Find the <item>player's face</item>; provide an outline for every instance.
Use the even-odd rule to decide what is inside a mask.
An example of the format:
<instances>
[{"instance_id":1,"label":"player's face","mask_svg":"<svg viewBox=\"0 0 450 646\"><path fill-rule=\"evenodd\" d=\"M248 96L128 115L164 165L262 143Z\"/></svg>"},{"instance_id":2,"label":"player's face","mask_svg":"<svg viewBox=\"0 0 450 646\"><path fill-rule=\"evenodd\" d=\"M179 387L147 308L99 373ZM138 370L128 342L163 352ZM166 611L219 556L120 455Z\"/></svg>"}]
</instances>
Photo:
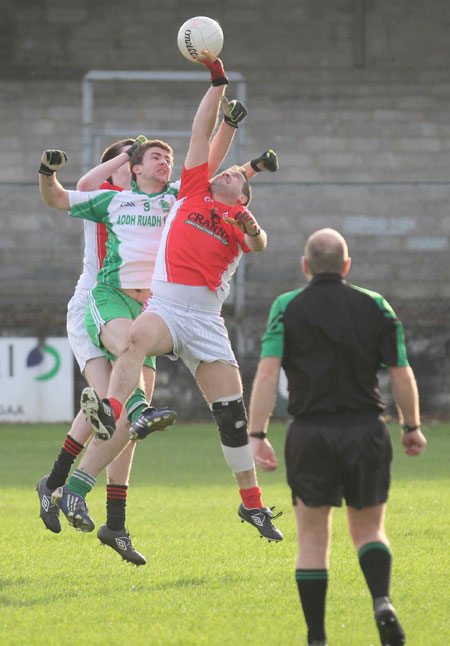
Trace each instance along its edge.
<instances>
[{"instance_id":1,"label":"player's face","mask_svg":"<svg viewBox=\"0 0 450 646\"><path fill-rule=\"evenodd\" d=\"M244 177L240 171L229 169L231 170L226 170L213 178L210 183L213 194L217 193L217 198L220 202L220 196L223 202L226 197L226 203L233 204L237 204L244 195L242 190L244 185L245 180Z\"/></svg>"},{"instance_id":2,"label":"player's face","mask_svg":"<svg viewBox=\"0 0 450 646\"><path fill-rule=\"evenodd\" d=\"M169 181L173 163L172 155L167 151L158 147L152 147L146 151L142 160L142 163L134 167L136 176L141 175L143 180L152 181L165 185Z\"/></svg>"}]
</instances>

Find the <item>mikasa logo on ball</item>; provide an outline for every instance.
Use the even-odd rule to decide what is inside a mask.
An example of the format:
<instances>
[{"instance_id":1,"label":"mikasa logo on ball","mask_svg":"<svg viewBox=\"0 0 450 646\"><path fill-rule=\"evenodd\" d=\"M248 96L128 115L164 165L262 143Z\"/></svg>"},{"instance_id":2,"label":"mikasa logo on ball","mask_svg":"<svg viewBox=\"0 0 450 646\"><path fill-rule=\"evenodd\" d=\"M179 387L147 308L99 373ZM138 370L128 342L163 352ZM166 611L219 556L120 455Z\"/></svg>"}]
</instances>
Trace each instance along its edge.
<instances>
[{"instance_id":1,"label":"mikasa logo on ball","mask_svg":"<svg viewBox=\"0 0 450 646\"><path fill-rule=\"evenodd\" d=\"M192 31L189 29L185 31L185 35L184 40L186 48L191 56L194 58L198 58L198 53L193 44L192 45L191 37Z\"/></svg>"}]
</instances>

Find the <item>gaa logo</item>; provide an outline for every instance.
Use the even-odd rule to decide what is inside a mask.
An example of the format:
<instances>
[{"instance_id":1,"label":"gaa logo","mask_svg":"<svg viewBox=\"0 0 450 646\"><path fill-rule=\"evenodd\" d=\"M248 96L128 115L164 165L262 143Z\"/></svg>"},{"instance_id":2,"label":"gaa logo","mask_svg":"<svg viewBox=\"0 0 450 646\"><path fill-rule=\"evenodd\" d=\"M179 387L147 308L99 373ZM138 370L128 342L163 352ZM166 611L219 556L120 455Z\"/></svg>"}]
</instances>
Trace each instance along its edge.
<instances>
[{"instance_id":1,"label":"gaa logo","mask_svg":"<svg viewBox=\"0 0 450 646\"><path fill-rule=\"evenodd\" d=\"M61 359L59 354L55 348L49 345L44 345L40 347L38 346L32 349L28 355L26 362L27 368L32 368L41 364L46 360L46 355L51 358L52 366L43 374L35 377L35 380L40 381L44 381L54 378L59 371L61 366Z\"/></svg>"}]
</instances>

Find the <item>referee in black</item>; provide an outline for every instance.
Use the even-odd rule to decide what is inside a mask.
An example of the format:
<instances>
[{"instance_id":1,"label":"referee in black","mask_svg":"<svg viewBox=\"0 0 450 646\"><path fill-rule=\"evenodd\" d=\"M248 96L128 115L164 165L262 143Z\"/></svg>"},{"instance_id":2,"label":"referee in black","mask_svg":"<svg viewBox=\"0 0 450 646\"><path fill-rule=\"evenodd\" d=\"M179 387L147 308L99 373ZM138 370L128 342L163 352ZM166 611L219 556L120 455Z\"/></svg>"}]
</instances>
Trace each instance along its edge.
<instances>
[{"instance_id":1,"label":"referee in black","mask_svg":"<svg viewBox=\"0 0 450 646\"><path fill-rule=\"evenodd\" d=\"M426 440L421 432L418 394L415 378L407 359L402 325L382 295L348 284L345 280L351 261L344 238L334 229L322 229L312 234L306 244L302 267L309 282L307 286L279 296L272 305L267 330L263 338L261 356L251 395L249 429L255 462L264 470L274 470L277 465L275 454L266 436L269 419L273 409L281 365L285 370L289 387L289 413L293 418L287 433L285 452L288 483L291 489L297 524L298 550L296 581L307 626L309 645L326 646L325 621L325 602L328 578L332 507L338 507L345 498L350 533L373 601L375 619L383 646L399 646L405 643L405 636L389 596L391 565L391 551L384 527L385 508L389 490L392 449L390 436L382 416L385 407L380 397L377 373L383 366L387 368L403 427L402 441L406 454L418 456L426 446Z\"/></svg>"}]
</instances>

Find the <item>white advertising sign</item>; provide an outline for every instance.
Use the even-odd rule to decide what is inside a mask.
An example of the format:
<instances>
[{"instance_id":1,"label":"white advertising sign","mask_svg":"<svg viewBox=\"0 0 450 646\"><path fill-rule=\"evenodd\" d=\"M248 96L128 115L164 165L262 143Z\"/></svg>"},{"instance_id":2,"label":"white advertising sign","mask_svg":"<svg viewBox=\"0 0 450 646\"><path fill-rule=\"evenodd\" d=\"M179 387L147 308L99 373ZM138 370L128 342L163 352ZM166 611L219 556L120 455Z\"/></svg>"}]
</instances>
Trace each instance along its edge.
<instances>
[{"instance_id":1,"label":"white advertising sign","mask_svg":"<svg viewBox=\"0 0 450 646\"><path fill-rule=\"evenodd\" d=\"M67 338L61 337L49 337L40 342L37 338L0 337L0 422L67 422L72 420L74 400L73 356Z\"/></svg>"}]
</instances>

